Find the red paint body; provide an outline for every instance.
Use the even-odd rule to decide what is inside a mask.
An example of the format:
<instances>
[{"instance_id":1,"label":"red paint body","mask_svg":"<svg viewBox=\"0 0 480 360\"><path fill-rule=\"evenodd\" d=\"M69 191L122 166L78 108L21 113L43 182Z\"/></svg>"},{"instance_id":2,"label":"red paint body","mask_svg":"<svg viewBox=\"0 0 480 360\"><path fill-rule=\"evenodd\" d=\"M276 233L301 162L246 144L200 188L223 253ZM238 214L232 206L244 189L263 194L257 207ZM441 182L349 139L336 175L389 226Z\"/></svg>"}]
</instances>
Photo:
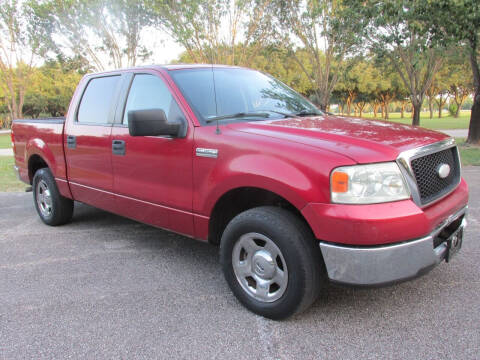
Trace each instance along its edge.
<instances>
[{"instance_id":1,"label":"red paint body","mask_svg":"<svg viewBox=\"0 0 480 360\"><path fill-rule=\"evenodd\" d=\"M330 203L329 177L332 170L338 166L365 163L394 161L401 152L446 139L446 135L425 129L377 121L328 116L220 124L220 135L214 126L201 126L189 105L170 77L169 72L182 70L186 66L172 66L125 70L114 73L125 74L134 72L154 74L164 80L189 122L186 138L134 137L129 135L128 128L120 124L122 109L118 106L108 126L79 125L74 118L83 90L91 77L87 76L80 83L71 102L65 125L30 122L15 122L13 128L15 143L15 158L22 180L30 183L28 163L32 155L39 155L53 172L61 192L65 196L127 217L203 240L208 239L210 215L220 197L233 189L244 187L256 187L275 193L289 202L304 216L318 239L339 243L363 245L384 244L419 238L425 235L446 218L467 204L468 190L464 181L449 195L437 203L422 209L411 200L371 205L343 205ZM112 140L124 140L126 145L126 156L112 155ZM218 158L197 157L195 153L196 148L218 149ZM68 135L76 135L77 148L67 149L66 140Z\"/></svg>"}]
</instances>

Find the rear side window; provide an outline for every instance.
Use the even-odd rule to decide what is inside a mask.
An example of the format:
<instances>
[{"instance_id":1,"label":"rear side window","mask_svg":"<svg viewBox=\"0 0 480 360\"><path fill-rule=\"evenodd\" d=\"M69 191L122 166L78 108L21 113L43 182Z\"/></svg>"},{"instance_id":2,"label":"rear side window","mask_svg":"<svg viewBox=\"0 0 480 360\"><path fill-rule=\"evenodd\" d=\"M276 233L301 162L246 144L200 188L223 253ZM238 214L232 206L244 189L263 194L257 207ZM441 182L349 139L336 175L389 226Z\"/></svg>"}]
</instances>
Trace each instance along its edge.
<instances>
[{"instance_id":1,"label":"rear side window","mask_svg":"<svg viewBox=\"0 0 480 360\"><path fill-rule=\"evenodd\" d=\"M110 76L108 77L95 78L89 81L86 89L83 94L81 102L78 110L77 121L82 123L99 124L108 124L110 110L117 86L121 76Z\"/></svg>"},{"instance_id":2,"label":"rear side window","mask_svg":"<svg viewBox=\"0 0 480 360\"><path fill-rule=\"evenodd\" d=\"M136 74L132 83L126 104L124 113L123 124L128 124L128 112L136 110L157 109L161 109L165 112L168 122L179 122L183 121L183 116L181 111L166 85L164 83L159 77L147 74Z\"/></svg>"}]
</instances>

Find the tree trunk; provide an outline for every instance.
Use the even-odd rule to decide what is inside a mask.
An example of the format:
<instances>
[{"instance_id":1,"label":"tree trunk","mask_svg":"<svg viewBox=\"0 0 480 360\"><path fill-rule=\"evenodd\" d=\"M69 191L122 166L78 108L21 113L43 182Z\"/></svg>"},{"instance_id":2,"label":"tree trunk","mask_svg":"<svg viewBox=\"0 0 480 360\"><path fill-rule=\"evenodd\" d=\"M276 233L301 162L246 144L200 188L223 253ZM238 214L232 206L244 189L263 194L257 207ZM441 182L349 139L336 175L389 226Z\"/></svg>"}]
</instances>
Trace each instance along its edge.
<instances>
[{"instance_id":1,"label":"tree trunk","mask_svg":"<svg viewBox=\"0 0 480 360\"><path fill-rule=\"evenodd\" d=\"M403 102L401 105L401 117L403 120L404 116L405 105Z\"/></svg>"},{"instance_id":2,"label":"tree trunk","mask_svg":"<svg viewBox=\"0 0 480 360\"><path fill-rule=\"evenodd\" d=\"M438 113L438 117L441 118L442 116L442 108L441 101L439 106Z\"/></svg>"},{"instance_id":3,"label":"tree trunk","mask_svg":"<svg viewBox=\"0 0 480 360\"><path fill-rule=\"evenodd\" d=\"M378 110L378 104L374 104L373 107L374 118L378 117L377 116Z\"/></svg>"},{"instance_id":4,"label":"tree trunk","mask_svg":"<svg viewBox=\"0 0 480 360\"><path fill-rule=\"evenodd\" d=\"M412 102L413 110L413 114L412 125L415 126L419 126L420 124L420 116L421 106L421 102Z\"/></svg>"},{"instance_id":5,"label":"tree trunk","mask_svg":"<svg viewBox=\"0 0 480 360\"><path fill-rule=\"evenodd\" d=\"M471 115L468 134L467 143L480 145L480 88L477 88L474 97L474 102L471 111Z\"/></svg>"},{"instance_id":6,"label":"tree trunk","mask_svg":"<svg viewBox=\"0 0 480 360\"><path fill-rule=\"evenodd\" d=\"M471 114L467 143L474 144L480 144L480 70L479 65L477 59L477 39L476 37L470 40L470 60L473 76L473 82L475 89L474 99Z\"/></svg>"},{"instance_id":7,"label":"tree trunk","mask_svg":"<svg viewBox=\"0 0 480 360\"><path fill-rule=\"evenodd\" d=\"M454 117L454 118L458 118L460 113L460 109L461 105L460 105L457 103L456 102L457 108L455 112Z\"/></svg>"},{"instance_id":8,"label":"tree trunk","mask_svg":"<svg viewBox=\"0 0 480 360\"><path fill-rule=\"evenodd\" d=\"M432 119L433 117L433 105L431 100L428 101L429 107L429 118Z\"/></svg>"},{"instance_id":9,"label":"tree trunk","mask_svg":"<svg viewBox=\"0 0 480 360\"><path fill-rule=\"evenodd\" d=\"M389 119L389 103L385 103L384 108L385 109L384 114L384 119L387 120Z\"/></svg>"},{"instance_id":10,"label":"tree trunk","mask_svg":"<svg viewBox=\"0 0 480 360\"><path fill-rule=\"evenodd\" d=\"M460 114L461 108L465 100L466 96L463 95L465 94L461 94L459 98L454 100L457 106L456 113L455 111L454 117L457 118L458 118Z\"/></svg>"}]
</instances>

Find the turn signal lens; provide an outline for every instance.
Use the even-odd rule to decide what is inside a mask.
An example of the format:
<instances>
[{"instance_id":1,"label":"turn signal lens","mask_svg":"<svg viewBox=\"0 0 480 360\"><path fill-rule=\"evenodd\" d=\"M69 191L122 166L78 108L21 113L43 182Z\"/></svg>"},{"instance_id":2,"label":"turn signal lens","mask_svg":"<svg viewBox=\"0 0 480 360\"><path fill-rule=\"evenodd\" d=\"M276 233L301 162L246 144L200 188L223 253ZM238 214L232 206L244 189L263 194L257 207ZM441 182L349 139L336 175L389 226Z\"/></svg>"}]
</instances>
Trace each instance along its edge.
<instances>
[{"instance_id":1,"label":"turn signal lens","mask_svg":"<svg viewBox=\"0 0 480 360\"><path fill-rule=\"evenodd\" d=\"M344 193L348 191L348 174L344 172L337 171L332 174L331 181L331 191L337 193Z\"/></svg>"}]
</instances>

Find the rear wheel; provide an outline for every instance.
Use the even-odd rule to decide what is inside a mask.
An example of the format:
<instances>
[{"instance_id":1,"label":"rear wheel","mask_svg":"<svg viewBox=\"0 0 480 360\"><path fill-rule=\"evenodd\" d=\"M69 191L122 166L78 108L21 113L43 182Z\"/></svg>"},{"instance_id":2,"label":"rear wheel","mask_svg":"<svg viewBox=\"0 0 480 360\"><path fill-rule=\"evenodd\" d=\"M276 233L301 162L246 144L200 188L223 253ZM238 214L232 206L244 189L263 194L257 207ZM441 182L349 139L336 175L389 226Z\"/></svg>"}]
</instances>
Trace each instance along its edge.
<instances>
[{"instance_id":1,"label":"rear wheel","mask_svg":"<svg viewBox=\"0 0 480 360\"><path fill-rule=\"evenodd\" d=\"M244 212L235 217L227 226L221 240L220 256L225 277L234 294L248 309L260 315L274 319L282 319L304 310L314 302L318 296L325 278L325 272L320 250L307 225L293 214L283 209L274 207L259 207Z\"/></svg>"},{"instance_id":2,"label":"rear wheel","mask_svg":"<svg viewBox=\"0 0 480 360\"><path fill-rule=\"evenodd\" d=\"M73 213L74 204L73 200L63 197L59 191L51 171L47 168L42 168L35 173L33 180L33 189L34 201L37 212L41 219L45 224L53 226L65 224L71 220Z\"/></svg>"}]
</instances>

